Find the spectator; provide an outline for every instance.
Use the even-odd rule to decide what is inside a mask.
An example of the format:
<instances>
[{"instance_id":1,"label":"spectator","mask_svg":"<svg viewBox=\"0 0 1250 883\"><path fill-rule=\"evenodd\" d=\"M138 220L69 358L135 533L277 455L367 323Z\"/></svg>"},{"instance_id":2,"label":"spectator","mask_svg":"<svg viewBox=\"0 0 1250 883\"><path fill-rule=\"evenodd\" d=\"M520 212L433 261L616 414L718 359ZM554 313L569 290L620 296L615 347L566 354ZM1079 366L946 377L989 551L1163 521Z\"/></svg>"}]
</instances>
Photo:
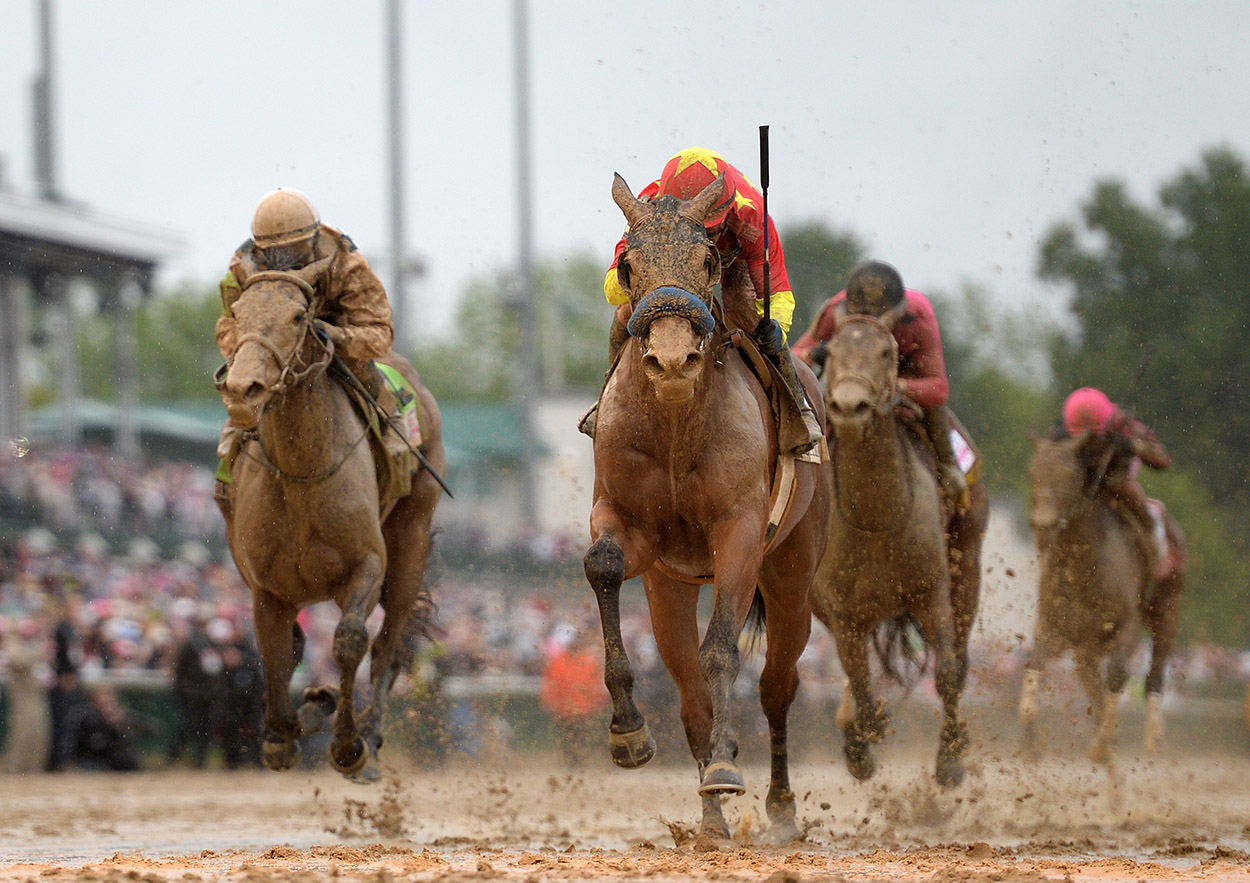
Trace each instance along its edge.
<instances>
[{"instance_id":1,"label":"spectator","mask_svg":"<svg viewBox=\"0 0 1250 883\"><path fill-rule=\"evenodd\" d=\"M216 719L216 727L223 751L225 767L233 771L242 765L261 767L261 728L265 690L264 673L259 655L240 635L221 646L222 669Z\"/></svg>"},{"instance_id":2,"label":"spectator","mask_svg":"<svg viewBox=\"0 0 1250 883\"><path fill-rule=\"evenodd\" d=\"M134 771L141 768L136 743L138 734L152 729L148 722L128 712L120 705L114 687L104 683L96 683L86 689L86 699L73 706L67 716L64 738L63 758L66 764L83 770L98 771Z\"/></svg>"},{"instance_id":3,"label":"spectator","mask_svg":"<svg viewBox=\"0 0 1250 883\"><path fill-rule=\"evenodd\" d=\"M8 682L6 686L8 737L1 767L5 772L22 773L43 771L47 764L51 739L51 725L45 684L41 678L42 640L37 621L24 619L4 639L3 650L7 662Z\"/></svg>"},{"instance_id":4,"label":"spectator","mask_svg":"<svg viewBox=\"0 0 1250 883\"><path fill-rule=\"evenodd\" d=\"M608 697L605 685L601 652L596 652L595 633L589 628L577 630L569 626L560 626L557 630L557 646L543 672L539 699L541 707L552 717L563 756L568 766L579 767L585 763L593 746L601 714L607 705Z\"/></svg>"},{"instance_id":5,"label":"spectator","mask_svg":"<svg viewBox=\"0 0 1250 883\"><path fill-rule=\"evenodd\" d=\"M67 718L72 707L82 699L78 682L78 672L83 659L82 643L79 634L81 607L81 596L71 592L55 604L58 613L53 632L53 682L48 692L50 731L49 753L47 767L51 771L59 771L65 765L64 747L67 743Z\"/></svg>"},{"instance_id":6,"label":"spectator","mask_svg":"<svg viewBox=\"0 0 1250 883\"><path fill-rule=\"evenodd\" d=\"M186 754L195 769L204 768L211 740L212 716L218 693L218 675L222 667L221 657L213 646L200 620L181 626L188 630L176 653L173 672L173 690L179 718L174 738L169 747L168 756L171 763L176 763Z\"/></svg>"}]
</instances>

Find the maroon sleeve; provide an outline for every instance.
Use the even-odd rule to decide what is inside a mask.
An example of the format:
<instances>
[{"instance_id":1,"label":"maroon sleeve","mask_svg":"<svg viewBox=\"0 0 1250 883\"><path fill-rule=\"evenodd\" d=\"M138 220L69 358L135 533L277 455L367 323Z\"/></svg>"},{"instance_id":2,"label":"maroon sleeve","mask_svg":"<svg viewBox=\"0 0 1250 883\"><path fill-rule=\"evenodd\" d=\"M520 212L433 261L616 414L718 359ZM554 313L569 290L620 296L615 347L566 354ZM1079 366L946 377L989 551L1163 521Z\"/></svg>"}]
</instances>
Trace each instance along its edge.
<instances>
[{"instance_id":1,"label":"maroon sleeve","mask_svg":"<svg viewBox=\"0 0 1250 883\"><path fill-rule=\"evenodd\" d=\"M1171 465L1173 459L1151 429L1132 415L1122 412L1117 406L1117 414L1112 423L1111 431L1117 432L1129 440L1131 450L1147 465L1156 469L1165 469Z\"/></svg>"},{"instance_id":2,"label":"maroon sleeve","mask_svg":"<svg viewBox=\"0 0 1250 883\"><path fill-rule=\"evenodd\" d=\"M811 351L817 344L830 340L836 328L836 319L835 312L836 304L845 300L846 295L844 291L828 300L811 325L791 347L792 354L799 358L810 362L809 356Z\"/></svg>"},{"instance_id":3,"label":"maroon sleeve","mask_svg":"<svg viewBox=\"0 0 1250 883\"><path fill-rule=\"evenodd\" d=\"M900 377L906 380L906 395L920 406L930 408L945 405L949 395L949 387L937 318L930 303L921 292L908 289L905 293L908 306L908 315L895 326L894 335L899 345Z\"/></svg>"}]
</instances>

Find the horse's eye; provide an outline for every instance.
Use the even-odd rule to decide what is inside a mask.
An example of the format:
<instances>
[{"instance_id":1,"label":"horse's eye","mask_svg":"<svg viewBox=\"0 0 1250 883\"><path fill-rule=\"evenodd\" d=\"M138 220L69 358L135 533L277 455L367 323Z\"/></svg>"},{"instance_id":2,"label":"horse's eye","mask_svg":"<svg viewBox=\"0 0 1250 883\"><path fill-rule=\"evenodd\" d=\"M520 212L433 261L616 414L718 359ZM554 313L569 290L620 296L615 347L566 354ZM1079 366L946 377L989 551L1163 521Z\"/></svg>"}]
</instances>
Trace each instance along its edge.
<instances>
[{"instance_id":1,"label":"horse's eye","mask_svg":"<svg viewBox=\"0 0 1250 883\"><path fill-rule=\"evenodd\" d=\"M627 260L622 258L618 261L617 270L617 275L618 283L622 289L629 290L630 286L630 277L631 269Z\"/></svg>"},{"instance_id":2,"label":"horse's eye","mask_svg":"<svg viewBox=\"0 0 1250 883\"><path fill-rule=\"evenodd\" d=\"M709 276L710 276L716 271L718 262L714 259L711 253L708 253L705 258L705 269Z\"/></svg>"},{"instance_id":3,"label":"horse's eye","mask_svg":"<svg viewBox=\"0 0 1250 883\"><path fill-rule=\"evenodd\" d=\"M307 313L303 311L297 314L296 314L293 320L294 324L299 325L306 321L307 317Z\"/></svg>"}]
</instances>

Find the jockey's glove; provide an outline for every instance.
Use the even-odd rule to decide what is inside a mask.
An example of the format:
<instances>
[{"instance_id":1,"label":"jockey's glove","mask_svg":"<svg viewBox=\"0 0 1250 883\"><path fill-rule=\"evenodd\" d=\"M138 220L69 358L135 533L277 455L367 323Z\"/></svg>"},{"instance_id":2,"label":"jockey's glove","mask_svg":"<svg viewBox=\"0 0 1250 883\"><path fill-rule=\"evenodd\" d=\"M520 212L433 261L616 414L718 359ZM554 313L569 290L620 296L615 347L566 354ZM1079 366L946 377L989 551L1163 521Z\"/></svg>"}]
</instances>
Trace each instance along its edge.
<instances>
[{"instance_id":1,"label":"jockey's glove","mask_svg":"<svg viewBox=\"0 0 1250 883\"><path fill-rule=\"evenodd\" d=\"M768 318L760 320L755 329L753 335L761 352L768 356L779 357L785 346L785 337L780 326L775 319Z\"/></svg>"},{"instance_id":2,"label":"jockey's glove","mask_svg":"<svg viewBox=\"0 0 1250 883\"><path fill-rule=\"evenodd\" d=\"M317 334L323 341L328 340L334 344L336 348L340 348L346 344L347 340L347 330L321 319L314 319L314 326Z\"/></svg>"}]
</instances>

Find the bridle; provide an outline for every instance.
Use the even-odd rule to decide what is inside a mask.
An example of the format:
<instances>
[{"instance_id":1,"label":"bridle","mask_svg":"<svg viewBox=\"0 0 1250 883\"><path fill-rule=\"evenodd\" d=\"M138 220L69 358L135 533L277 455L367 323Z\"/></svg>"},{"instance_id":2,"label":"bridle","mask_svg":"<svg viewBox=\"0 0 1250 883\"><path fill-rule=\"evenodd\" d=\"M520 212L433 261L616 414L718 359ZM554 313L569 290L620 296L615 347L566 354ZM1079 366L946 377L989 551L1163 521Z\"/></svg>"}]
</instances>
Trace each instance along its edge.
<instances>
[{"instance_id":1,"label":"bridle","mask_svg":"<svg viewBox=\"0 0 1250 883\"><path fill-rule=\"evenodd\" d=\"M884 387L860 371L840 371L835 375L826 367L824 374L826 402L830 401L829 396L837 385L849 381L857 382L870 392L872 398L874 415L879 416L891 412L900 404L902 397L898 390L897 377L892 372L888 385ZM862 314L849 314L839 318L839 325L834 338L856 323L878 328L883 331L890 342L893 360L897 361L897 343L890 328L875 317Z\"/></svg>"},{"instance_id":2,"label":"bridle","mask_svg":"<svg viewBox=\"0 0 1250 883\"><path fill-rule=\"evenodd\" d=\"M290 350L285 353L263 333L254 331L243 334L236 341L231 357L223 368L228 369L245 343L255 343L272 354L280 369L278 379L266 389L270 396L264 409L309 377L326 369L334 358L334 345L330 339L319 334L313 335L323 353L300 369L296 367L296 362L315 326L314 320L320 301L312 284L298 275L287 271L265 270L249 275L244 291L260 281L280 281L295 284L305 296L306 308L300 332ZM366 421L360 435L345 451L338 461L322 472L307 476L294 475L281 469L264 448L264 443L256 429L244 431L243 438L257 442L261 457L255 456L247 445L242 447L242 452L277 477L297 483L315 483L330 477L338 471L369 434L369 427ZM217 388L222 389L225 384L225 370L217 378Z\"/></svg>"},{"instance_id":3,"label":"bridle","mask_svg":"<svg viewBox=\"0 0 1250 883\"><path fill-rule=\"evenodd\" d=\"M333 345L331 341L315 336L325 355L307 364L303 370L293 370L296 359L301 351L312 328L319 301L314 287L302 277L287 271L267 270L254 273L249 277L244 291L261 281L281 281L295 284L305 295L306 309L300 333L290 351L284 353L263 333L254 331L246 333L237 338L231 357L227 362L227 371L244 344L254 342L271 353L281 369L276 381L265 390L272 396L278 397L319 370L324 370L333 358ZM224 377L217 383L220 390L224 385Z\"/></svg>"}]
</instances>

